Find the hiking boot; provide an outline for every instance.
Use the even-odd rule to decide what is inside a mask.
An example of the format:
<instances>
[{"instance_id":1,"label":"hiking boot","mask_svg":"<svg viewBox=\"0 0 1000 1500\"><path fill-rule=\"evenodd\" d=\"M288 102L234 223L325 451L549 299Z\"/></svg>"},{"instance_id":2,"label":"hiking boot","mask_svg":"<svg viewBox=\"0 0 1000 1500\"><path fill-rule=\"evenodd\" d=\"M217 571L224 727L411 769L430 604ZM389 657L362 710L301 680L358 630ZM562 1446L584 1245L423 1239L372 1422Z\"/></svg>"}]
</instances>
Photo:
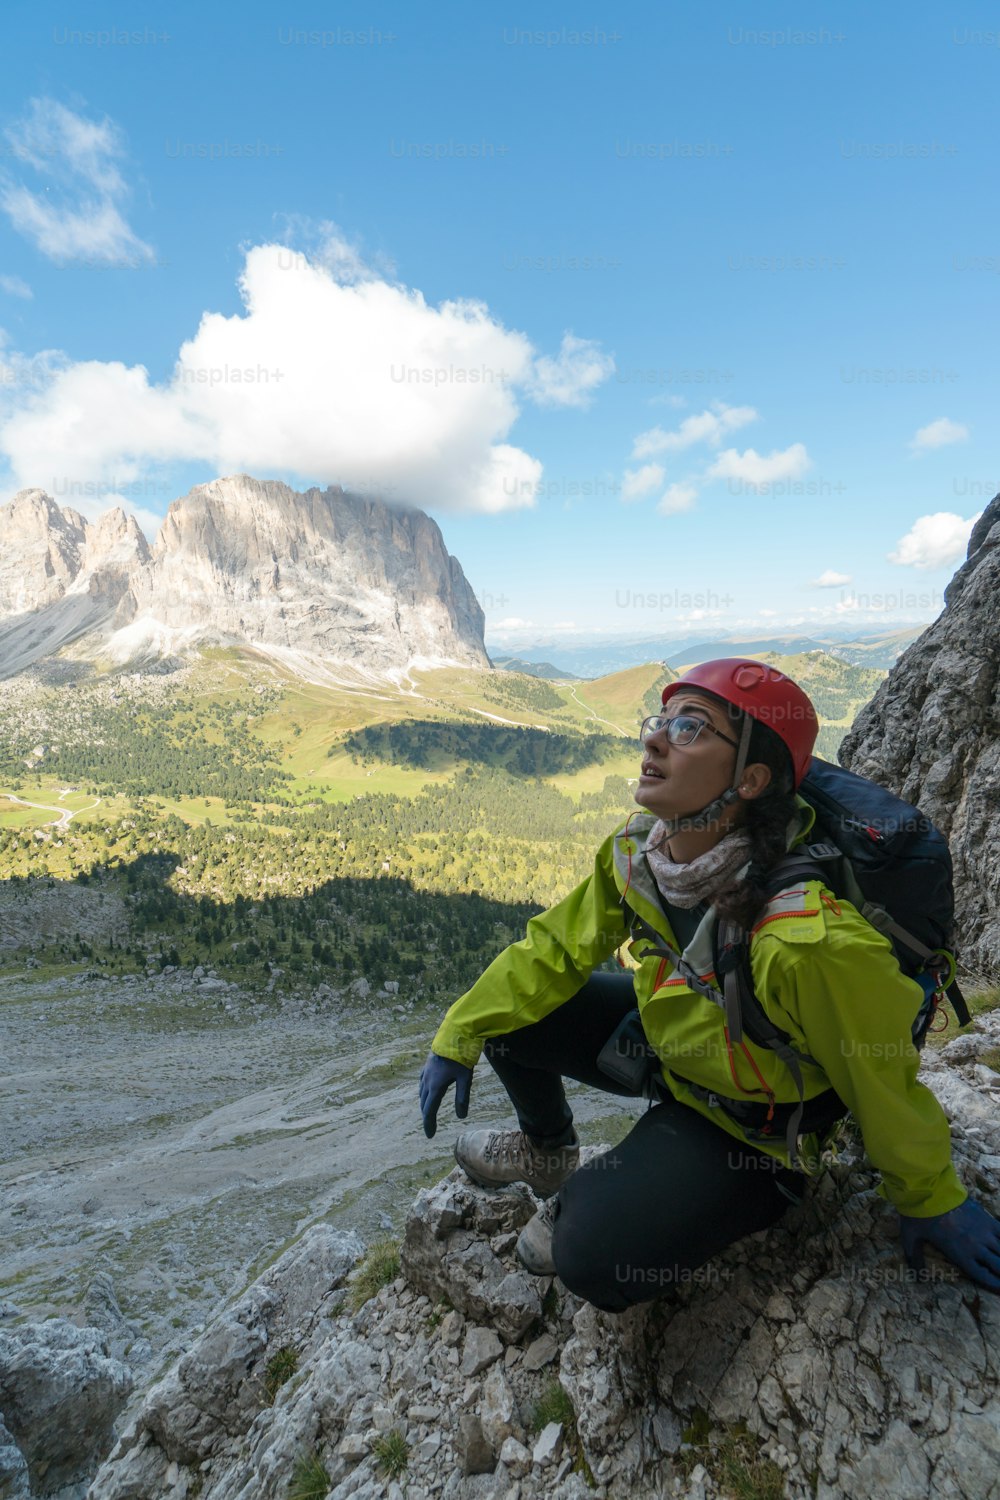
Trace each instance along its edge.
<instances>
[{"instance_id":1,"label":"hiking boot","mask_svg":"<svg viewBox=\"0 0 1000 1500\"><path fill-rule=\"evenodd\" d=\"M462 1132L455 1145L455 1159L473 1181L482 1186L493 1187L519 1182L527 1183L541 1198L551 1196L579 1164L579 1141L574 1137L572 1144L555 1147L536 1146L522 1130L512 1131L480 1129Z\"/></svg>"},{"instance_id":2,"label":"hiking boot","mask_svg":"<svg viewBox=\"0 0 1000 1500\"><path fill-rule=\"evenodd\" d=\"M552 1255L552 1245L554 1224L558 1207L557 1198L551 1197L542 1206L523 1229L516 1244L516 1255L522 1266L530 1273L536 1275L555 1275L556 1270Z\"/></svg>"}]
</instances>

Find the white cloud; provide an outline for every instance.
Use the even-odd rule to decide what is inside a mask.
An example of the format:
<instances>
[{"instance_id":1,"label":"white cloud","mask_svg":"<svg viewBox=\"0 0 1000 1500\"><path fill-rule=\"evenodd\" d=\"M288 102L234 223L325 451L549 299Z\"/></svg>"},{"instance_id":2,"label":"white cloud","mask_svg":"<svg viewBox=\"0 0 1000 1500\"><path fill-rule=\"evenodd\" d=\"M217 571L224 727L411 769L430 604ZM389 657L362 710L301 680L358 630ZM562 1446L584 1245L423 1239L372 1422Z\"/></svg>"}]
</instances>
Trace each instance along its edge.
<instances>
[{"instance_id":1,"label":"white cloud","mask_svg":"<svg viewBox=\"0 0 1000 1500\"><path fill-rule=\"evenodd\" d=\"M18 276L0 275L0 289L9 295L25 300L29 300L33 298L32 288Z\"/></svg>"},{"instance_id":2,"label":"white cloud","mask_svg":"<svg viewBox=\"0 0 1000 1500\"><path fill-rule=\"evenodd\" d=\"M625 470L621 490L621 500L626 502L645 496L662 484L665 472L662 466L652 462L637 470Z\"/></svg>"},{"instance_id":3,"label":"white cloud","mask_svg":"<svg viewBox=\"0 0 1000 1500\"><path fill-rule=\"evenodd\" d=\"M962 424L954 422L947 418L940 418L918 430L911 442L911 447L919 451L930 450L966 440L970 436L969 428Z\"/></svg>"},{"instance_id":4,"label":"white cloud","mask_svg":"<svg viewBox=\"0 0 1000 1500\"><path fill-rule=\"evenodd\" d=\"M685 418L678 429L667 431L658 426L639 434L634 443L631 458L637 460L670 451L679 451L704 441L716 446L728 432L739 428L757 419L758 413L751 407L727 407L723 402L715 401L712 410Z\"/></svg>"},{"instance_id":5,"label":"white cloud","mask_svg":"<svg viewBox=\"0 0 1000 1500\"><path fill-rule=\"evenodd\" d=\"M533 506L541 489L542 464L506 439L519 414L523 391L536 388L537 354L526 334L504 328L479 301L453 301L430 306L419 291L362 271L351 254L340 254L337 272L284 246L269 244L248 249L240 282L244 308L237 314L205 313L194 336L182 344L171 379L153 384L144 368L115 362L53 360L39 364L32 379L2 391L8 409L0 423L0 453L6 454L14 488L65 479L99 488L109 474L129 483L176 462L205 465L205 477L242 471L304 483L336 483L381 495L390 502L461 511L495 512Z\"/></svg>"},{"instance_id":6,"label":"white cloud","mask_svg":"<svg viewBox=\"0 0 1000 1500\"><path fill-rule=\"evenodd\" d=\"M828 568L818 578L811 580L810 587L829 588L847 585L852 581L852 576Z\"/></svg>"},{"instance_id":7,"label":"white cloud","mask_svg":"<svg viewBox=\"0 0 1000 1500\"><path fill-rule=\"evenodd\" d=\"M284 225L284 241L288 248L287 258L290 267L312 263L323 267L341 284L377 279L396 280L396 265L384 251L364 254L358 241L350 239L340 226L329 220L316 220L308 216L296 214L281 214L274 217ZM245 252L253 247L248 244L243 246Z\"/></svg>"},{"instance_id":8,"label":"white cloud","mask_svg":"<svg viewBox=\"0 0 1000 1500\"><path fill-rule=\"evenodd\" d=\"M658 513L665 515L680 513L692 509L699 492L697 487L691 484L679 483L670 484L656 506Z\"/></svg>"},{"instance_id":9,"label":"white cloud","mask_svg":"<svg viewBox=\"0 0 1000 1500\"><path fill-rule=\"evenodd\" d=\"M759 616L767 618L776 618L778 615L778 611L771 609L761 608L756 612Z\"/></svg>"},{"instance_id":10,"label":"white cloud","mask_svg":"<svg viewBox=\"0 0 1000 1500\"><path fill-rule=\"evenodd\" d=\"M32 99L27 115L3 131L8 143L7 154L35 175L41 190L31 188L10 171L0 174L0 205L17 231L32 242L45 256L59 263L81 261L105 265L138 265L154 260L152 248L136 236L121 212L128 190L117 163L126 155L122 134L111 120L91 121L51 98Z\"/></svg>"},{"instance_id":11,"label":"white cloud","mask_svg":"<svg viewBox=\"0 0 1000 1500\"><path fill-rule=\"evenodd\" d=\"M538 405L586 407L594 390L615 371L614 359L602 351L596 342L566 333L563 337L558 357L542 356L535 360L532 372L526 383L527 392Z\"/></svg>"},{"instance_id":12,"label":"white cloud","mask_svg":"<svg viewBox=\"0 0 1000 1500\"><path fill-rule=\"evenodd\" d=\"M903 566L912 566L923 570L952 564L964 557L971 532L982 511L966 520L954 513L938 512L919 517L908 533L901 538L894 551L887 554L888 561Z\"/></svg>"},{"instance_id":13,"label":"white cloud","mask_svg":"<svg viewBox=\"0 0 1000 1500\"><path fill-rule=\"evenodd\" d=\"M756 489L781 480L800 477L811 465L804 443L795 443L785 450L774 450L768 455L761 455L751 448L741 453L734 449L724 450L707 471L708 477L736 480Z\"/></svg>"}]
</instances>

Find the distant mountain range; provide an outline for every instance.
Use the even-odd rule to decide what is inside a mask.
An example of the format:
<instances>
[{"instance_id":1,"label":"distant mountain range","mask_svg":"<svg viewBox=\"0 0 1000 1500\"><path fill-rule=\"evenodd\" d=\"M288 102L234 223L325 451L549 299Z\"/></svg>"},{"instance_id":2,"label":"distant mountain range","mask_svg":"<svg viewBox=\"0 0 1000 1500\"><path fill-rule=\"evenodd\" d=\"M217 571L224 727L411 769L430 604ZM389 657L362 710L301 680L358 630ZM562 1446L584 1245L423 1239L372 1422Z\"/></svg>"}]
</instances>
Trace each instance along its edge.
<instances>
[{"instance_id":1,"label":"distant mountain range","mask_svg":"<svg viewBox=\"0 0 1000 1500\"><path fill-rule=\"evenodd\" d=\"M498 669L522 673L524 675L553 680L578 680L574 674L555 666L548 661L531 661L518 657L501 655L491 658L494 666Z\"/></svg>"},{"instance_id":2,"label":"distant mountain range","mask_svg":"<svg viewBox=\"0 0 1000 1500\"><path fill-rule=\"evenodd\" d=\"M438 525L419 509L402 509L334 487L298 493L284 484L240 475L197 487L172 504L152 549L133 519L114 509L92 524L39 489L21 491L0 513L0 677L7 677L57 652L109 663L150 662L208 644L249 646L276 658L303 675L393 677L413 666L489 666L483 640L484 615L458 561L447 552Z\"/></svg>"},{"instance_id":3,"label":"distant mountain range","mask_svg":"<svg viewBox=\"0 0 1000 1500\"><path fill-rule=\"evenodd\" d=\"M770 633L757 636L721 632L718 636L707 640L703 634L680 637L651 636L595 640L574 645L543 641L533 647L518 648L519 670L527 671L532 663L545 666L545 675L552 678L576 676L591 680L647 661L660 660L679 672L699 662L727 655L755 655L767 653L790 656L818 650L855 665L888 670L913 641L926 631L926 624L892 630L874 629L868 634L856 630L841 637L829 631L818 637ZM486 642L494 663L510 658L510 645ZM558 658L554 666L549 658L550 653Z\"/></svg>"}]
</instances>

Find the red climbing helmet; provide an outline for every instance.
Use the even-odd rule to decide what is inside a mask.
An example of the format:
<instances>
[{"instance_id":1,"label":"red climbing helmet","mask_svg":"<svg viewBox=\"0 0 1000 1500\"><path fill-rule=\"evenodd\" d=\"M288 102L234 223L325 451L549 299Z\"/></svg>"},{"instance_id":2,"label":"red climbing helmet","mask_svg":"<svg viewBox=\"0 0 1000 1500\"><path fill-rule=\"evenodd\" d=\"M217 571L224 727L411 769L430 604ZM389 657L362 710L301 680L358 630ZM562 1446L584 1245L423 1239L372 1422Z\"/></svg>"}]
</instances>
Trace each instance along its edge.
<instances>
[{"instance_id":1,"label":"red climbing helmet","mask_svg":"<svg viewBox=\"0 0 1000 1500\"><path fill-rule=\"evenodd\" d=\"M819 727L816 712L806 693L780 670L756 660L747 658L723 658L698 664L662 690L662 704L686 687L702 688L731 704L774 731L786 745L792 760L794 787L798 787L808 769Z\"/></svg>"}]
</instances>

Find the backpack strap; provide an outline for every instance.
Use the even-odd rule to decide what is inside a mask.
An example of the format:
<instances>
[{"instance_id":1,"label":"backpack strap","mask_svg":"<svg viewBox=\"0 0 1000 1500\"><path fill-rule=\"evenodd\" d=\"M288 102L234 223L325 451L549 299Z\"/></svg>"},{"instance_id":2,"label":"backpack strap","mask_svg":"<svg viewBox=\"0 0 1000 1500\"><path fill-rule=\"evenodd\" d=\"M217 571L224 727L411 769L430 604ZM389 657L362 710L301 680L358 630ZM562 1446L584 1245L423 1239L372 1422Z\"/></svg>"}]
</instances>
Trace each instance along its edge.
<instances>
[{"instance_id":1,"label":"backpack strap","mask_svg":"<svg viewBox=\"0 0 1000 1500\"><path fill-rule=\"evenodd\" d=\"M923 968L934 977L936 985L949 999L960 1025L970 1024L971 1017L966 1000L957 982L953 955L945 949L932 950L913 934L896 922L884 908L864 899L861 891L851 892L851 882L844 882L848 889L836 892L857 903L859 912L869 923L891 940L897 952L900 944L923 961ZM842 870L845 855L829 841L805 845L784 855L772 869L765 884L768 900L787 885L801 879L819 880L837 890L834 878Z\"/></svg>"},{"instance_id":2,"label":"backpack strap","mask_svg":"<svg viewBox=\"0 0 1000 1500\"><path fill-rule=\"evenodd\" d=\"M673 946L643 918L633 910L632 915L631 931L650 944L637 955L641 960L653 956L667 958L692 989L717 1005L723 1006L723 997L720 991L704 980Z\"/></svg>"},{"instance_id":3,"label":"backpack strap","mask_svg":"<svg viewBox=\"0 0 1000 1500\"><path fill-rule=\"evenodd\" d=\"M793 1167L798 1163L798 1143L805 1107L804 1083L800 1066L802 1062L815 1064L815 1058L792 1047L789 1035L770 1019L760 1003L753 988L749 954L749 933L734 922L722 921L718 924L719 952L716 970L723 982L726 1014L730 1040L738 1044L742 1042L744 1033L757 1045L771 1050L784 1064L791 1075L799 1100L786 1121L785 1142Z\"/></svg>"}]
</instances>

